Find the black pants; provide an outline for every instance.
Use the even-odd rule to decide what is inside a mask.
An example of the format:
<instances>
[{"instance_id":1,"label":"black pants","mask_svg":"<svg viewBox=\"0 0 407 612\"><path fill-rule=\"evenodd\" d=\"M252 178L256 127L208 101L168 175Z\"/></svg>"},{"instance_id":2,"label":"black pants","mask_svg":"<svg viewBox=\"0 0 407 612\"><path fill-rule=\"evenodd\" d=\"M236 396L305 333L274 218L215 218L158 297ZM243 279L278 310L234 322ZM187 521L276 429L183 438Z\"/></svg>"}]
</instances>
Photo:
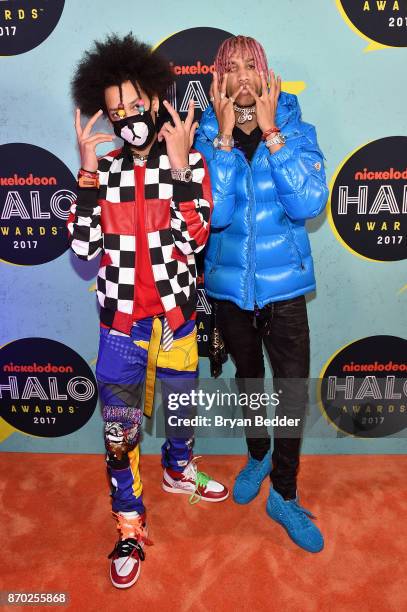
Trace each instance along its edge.
<instances>
[{"instance_id":1,"label":"black pants","mask_svg":"<svg viewBox=\"0 0 407 612\"><path fill-rule=\"evenodd\" d=\"M302 428L308 396L307 389L310 356L309 331L305 297L301 296L291 299L272 303L257 311L242 310L232 302L224 301L217 301L217 322L228 350L236 365L236 376L239 388L247 390L247 384L253 386L253 382L244 379L264 379L265 372L263 350L263 342L268 354L273 372L274 382L278 379L278 385L282 392L276 414L300 419L301 427L295 429L296 433L284 438L284 428L274 428L274 447L272 457L272 470L270 475L274 487L286 500L296 497L296 483L299 461ZM265 427L262 433L257 429L256 437L247 437L248 448L251 456L258 460L262 459L270 448L270 438Z\"/></svg>"}]
</instances>

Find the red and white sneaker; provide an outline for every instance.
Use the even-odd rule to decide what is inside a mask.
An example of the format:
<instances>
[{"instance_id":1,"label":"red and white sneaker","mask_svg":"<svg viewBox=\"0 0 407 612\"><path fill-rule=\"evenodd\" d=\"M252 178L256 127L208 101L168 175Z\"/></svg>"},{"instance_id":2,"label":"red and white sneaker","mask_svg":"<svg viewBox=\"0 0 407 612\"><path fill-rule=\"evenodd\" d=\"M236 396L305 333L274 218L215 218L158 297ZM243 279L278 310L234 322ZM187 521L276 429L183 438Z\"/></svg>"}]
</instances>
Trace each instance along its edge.
<instances>
[{"instance_id":1,"label":"red and white sneaker","mask_svg":"<svg viewBox=\"0 0 407 612\"><path fill-rule=\"evenodd\" d=\"M110 577L113 585L118 588L122 589L131 587L137 580L140 574L141 564L145 557L143 548L145 544L153 544L147 537L147 531L145 521L145 515L139 515L136 511L132 512L112 513L117 520L117 528L120 534L120 537L113 550L108 557L111 561L110 570Z\"/></svg>"},{"instance_id":2,"label":"red and white sneaker","mask_svg":"<svg viewBox=\"0 0 407 612\"><path fill-rule=\"evenodd\" d=\"M227 487L213 479L205 473L198 471L195 461L200 457L194 457L188 464L182 472L180 472L181 478L174 478L171 474L172 470L164 469L162 487L164 491L171 493L190 494L189 502L193 504L202 500L210 502L220 502L226 500L229 495Z\"/></svg>"}]
</instances>

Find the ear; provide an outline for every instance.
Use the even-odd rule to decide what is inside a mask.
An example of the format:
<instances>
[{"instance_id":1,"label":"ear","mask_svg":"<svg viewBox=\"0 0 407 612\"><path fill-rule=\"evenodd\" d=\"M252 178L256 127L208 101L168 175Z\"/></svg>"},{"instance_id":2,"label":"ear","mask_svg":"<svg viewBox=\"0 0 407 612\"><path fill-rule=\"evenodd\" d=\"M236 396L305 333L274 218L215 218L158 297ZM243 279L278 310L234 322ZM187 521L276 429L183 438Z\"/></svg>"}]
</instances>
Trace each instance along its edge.
<instances>
[{"instance_id":1,"label":"ear","mask_svg":"<svg viewBox=\"0 0 407 612\"><path fill-rule=\"evenodd\" d=\"M159 100L158 96L154 95L152 98L152 102L151 106L152 112L153 110L156 114L158 112L159 108Z\"/></svg>"}]
</instances>

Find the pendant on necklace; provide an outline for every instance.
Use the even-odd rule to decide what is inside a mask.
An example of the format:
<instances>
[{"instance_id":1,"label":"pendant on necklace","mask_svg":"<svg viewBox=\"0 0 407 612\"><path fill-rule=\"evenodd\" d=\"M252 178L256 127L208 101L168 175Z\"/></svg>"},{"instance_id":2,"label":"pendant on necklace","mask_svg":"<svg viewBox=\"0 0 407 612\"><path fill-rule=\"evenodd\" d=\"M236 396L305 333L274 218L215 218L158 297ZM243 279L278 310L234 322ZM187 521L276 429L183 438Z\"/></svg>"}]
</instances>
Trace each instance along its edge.
<instances>
[{"instance_id":1,"label":"pendant on necklace","mask_svg":"<svg viewBox=\"0 0 407 612\"><path fill-rule=\"evenodd\" d=\"M248 121L252 120L253 116L254 115L256 111L256 107L255 106L249 107L239 107L239 106L235 104L234 109L238 114L237 123L242 124Z\"/></svg>"}]
</instances>

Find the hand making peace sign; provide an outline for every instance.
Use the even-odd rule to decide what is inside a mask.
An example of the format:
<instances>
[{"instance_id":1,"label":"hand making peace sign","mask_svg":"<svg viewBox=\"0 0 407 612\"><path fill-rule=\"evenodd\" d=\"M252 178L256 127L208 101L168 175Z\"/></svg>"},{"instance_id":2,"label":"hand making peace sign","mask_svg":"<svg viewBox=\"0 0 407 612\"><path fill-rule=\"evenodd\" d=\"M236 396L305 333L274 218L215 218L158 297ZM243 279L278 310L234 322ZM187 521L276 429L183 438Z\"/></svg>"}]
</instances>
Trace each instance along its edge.
<instances>
[{"instance_id":1,"label":"hand making peace sign","mask_svg":"<svg viewBox=\"0 0 407 612\"><path fill-rule=\"evenodd\" d=\"M173 170L187 167L189 165L188 156L190 150L194 139L194 135L199 123L196 120L193 124L194 114L194 101L190 99L188 111L185 121L181 121L180 116L168 101L164 101L163 103L168 112L171 116L174 122L174 126L169 122L164 123L158 135L158 141L160 142L164 139L166 142L168 155L171 167Z\"/></svg>"},{"instance_id":2,"label":"hand making peace sign","mask_svg":"<svg viewBox=\"0 0 407 612\"><path fill-rule=\"evenodd\" d=\"M96 153L96 146L101 143L113 141L114 136L101 132L91 134L92 127L103 113L104 111L100 110L92 116L83 129L81 126L81 111L77 107L75 117L75 126L81 158L81 168L90 172L96 172L98 168L98 161Z\"/></svg>"},{"instance_id":3,"label":"hand making peace sign","mask_svg":"<svg viewBox=\"0 0 407 612\"><path fill-rule=\"evenodd\" d=\"M258 124L263 133L272 128L276 127L275 122L275 118L278 100L281 90L281 76L275 77L273 69L269 70L270 78L270 90L268 88L264 72L260 72L261 83L262 87L262 92L260 96L248 85L247 86L248 91L252 94L256 104L256 112Z\"/></svg>"},{"instance_id":4,"label":"hand making peace sign","mask_svg":"<svg viewBox=\"0 0 407 612\"><path fill-rule=\"evenodd\" d=\"M211 98L218 122L220 134L231 135L235 124L235 113L233 107L236 98L239 94L242 88L240 85L233 94L229 98L226 94L227 90L228 72L223 75L220 87L219 86L219 78L217 72L214 72L211 88Z\"/></svg>"}]
</instances>

